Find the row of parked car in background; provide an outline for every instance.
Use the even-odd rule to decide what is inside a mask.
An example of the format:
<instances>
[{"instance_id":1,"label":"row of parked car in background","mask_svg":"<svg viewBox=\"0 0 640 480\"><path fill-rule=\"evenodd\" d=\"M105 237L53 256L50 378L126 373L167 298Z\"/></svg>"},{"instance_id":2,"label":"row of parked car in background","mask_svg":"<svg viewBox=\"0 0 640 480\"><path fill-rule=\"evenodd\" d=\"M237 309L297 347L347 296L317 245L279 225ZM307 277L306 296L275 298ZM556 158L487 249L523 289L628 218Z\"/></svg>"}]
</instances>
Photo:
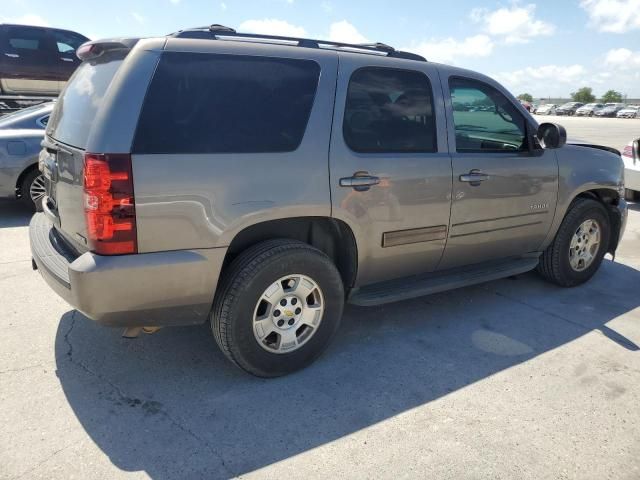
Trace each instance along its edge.
<instances>
[{"instance_id":1,"label":"row of parked car in background","mask_svg":"<svg viewBox=\"0 0 640 480\"><path fill-rule=\"evenodd\" d=\"M578 102L570 102L560 105L550 103L536 106L532 105L529 110L535 114L540 115L577 116L631 118L640 118L640 105L627 105L623 103L590 103L586 104Z\"/></svg>"}]
</instances>

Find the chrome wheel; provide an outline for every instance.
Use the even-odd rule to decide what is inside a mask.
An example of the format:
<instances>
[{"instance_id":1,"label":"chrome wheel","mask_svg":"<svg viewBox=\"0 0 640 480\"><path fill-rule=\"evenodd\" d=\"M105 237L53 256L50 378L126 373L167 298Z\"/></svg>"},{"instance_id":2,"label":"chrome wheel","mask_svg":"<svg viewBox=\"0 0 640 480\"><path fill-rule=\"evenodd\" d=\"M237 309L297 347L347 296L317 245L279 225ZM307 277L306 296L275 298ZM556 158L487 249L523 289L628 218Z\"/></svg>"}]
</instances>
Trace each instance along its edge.
<instances>
[{"instance_id":1,"label":"chrome wheel","mask_svg":"<svg viewBox=\"0 0 640 480\"><path fill-rule=\"evenodd\" d=\"M593 262L599 250L601 235L601 227L595 220L589 219L580 224L573 236L571 241L569 253L569 259L572 269L579 272L588 268Z\"/></svg>"},{"instance_id":2,"label":"chrome wheel","mask_svg":"<svg viewBox=\"0 0 640 480\"><path fill-rule=\"evenodd\" d=\"M269 286L260 297L254 310L253 323L253 330L256 341L266 350L272 353L290 353L302 347L316 332L321 322L324 310L324 300L322 292L316 282L309 277L299 274L293 274L281 278Z\"/></svg>"},{"instance_id":3,"label":"chrome wheel","mask_svg":"<svg viewBox=\"0 0 640 480\"><path fill-rule=\"evenodd\" d=\"M30 197L34 204L37 204L44 196L46 191L45 188L45 180L43 175L37 175L34 179L29 187L29 191Z\"/></svg>"}]
</instances>

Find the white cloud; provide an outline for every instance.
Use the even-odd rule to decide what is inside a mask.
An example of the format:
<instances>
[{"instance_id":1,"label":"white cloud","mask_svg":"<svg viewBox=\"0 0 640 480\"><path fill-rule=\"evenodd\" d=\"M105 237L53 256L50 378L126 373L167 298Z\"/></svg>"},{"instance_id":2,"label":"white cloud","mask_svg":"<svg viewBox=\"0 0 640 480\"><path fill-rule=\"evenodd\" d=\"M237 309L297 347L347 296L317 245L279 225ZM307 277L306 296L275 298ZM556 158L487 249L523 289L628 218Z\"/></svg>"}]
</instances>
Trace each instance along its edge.
<instances>
[{"instance_id":1,"label":"white cloud","mask_svg":"<svg viewBox=\"0 0 640 480\"><path fill-rule=\"evenodd\" d=\"M302 27L293 25L284 20L276 19L253 19L242 22L238 27L238 31L259 34L274 35L296 37L306 37L308 32Z\"/></svg>"},{"instance_id":2,"label":"white cloud","mask_svg":"<svg viewBox=\"0 0 640 480\"><path fill-rule=\"evenodd\" d=\"M510 7L504 7L493 11L489 11L485 9L476 9L472 10L470 17L473 22L482 24L484 32L490 35L503 38L505 42L510 44L517 43L528 43L530 39L535 37L552 35L556 29L554 25L535 18L535 11L536 7L533 3L525 6L520 6L516 4Z\"/></svg>"},{"instance_id":3,"label":"white cloud","mask_svg":"<svg viewBox=\"0 0 640 480\"><path fill-rule=\"evenodd\" d=\"M21 16L12 18L0 16L0 23L10 23L23 25L42 26L49 26L49 23L45 19L40 16L36 14L26 14Z\"/></svg>"},{"instance_id":4,"label":"white cloud","mask_svg":"<svg viewBox=\"0 0 640 480\"><path fill-rule=\"evenodd\" d=\"M222 11L226 11L227 9L228 8L226 3L225 2L221 2L220 5L220 10Z\"/></svg>"},{"instance_id":5,"label":"white cloud","mask_svg":"<svg viewBox=\"0 0 640 480\"><path fill-rule=\"evenodd\" d=\"M349 43L355 44L368 42L367 38L358 31L354 25L345 20L335 22L330 25L328 39L331 41Z\"/></svg>"},{"instance_id":6,"label":"white cloud","mask_svg":"<svg viewBox=\"0 0 640 480\"><path fill-rule=\"evenodd\" d=\"M320 5L323 11L327 12L325 13L330 13L333 11L333 7L332 3L326 0L324 1L322 1Z\"/></svg>"},{"instance_id":7,"label":"white cloud","mask_svg":"<svg viewBox=\"0 0 640 480\"><path fill-rule=\"evenodd\" d=\"M619 48L617 49L613 49L608 51L605 56L605 64L614 68L621 68L640 67L640 51L634 52L626 48Z\"/></svg>"},{"instance_id":8,"label":"white cloud","mask_svg":"<svg viewBox=\"0 0 640 480\"><path fill-rule=\"evenodd\" d=\"M179 4L181 0L169 0L170 2L171 3L175 5Z\"/></svg>"},{"instance_id":9,"label":"white cloud","mask_svg":"<svg viewBox=\"0 0 640 480\"><path fill-rule=\"evenodd\" d=\"M579 83L583 82L587 72L586 68L580 64L568 65L555 65L551 64L537 67L529 67L509 72L503 72L492 75L496 80L502 83L511 91L518 94L522 91L528 91L535 95L567 96L568 90L574 89L579 87Z\"/></svg>"},{"instance_id":10,"label":"white cloud","mask_svg":"<svg viewBox=\"0 0 640 480\"><path fill-rule=\"evenodd\" d=\"M586 11L589 16L591 25L599 30L603 32L624 33L631 30L640 28L640 0L581 0L580 5Z\"/></svg>"},{"instance_id":11,"label":"white cloud","mask_svg":"<svg viewBox=\"0 0 640 480\"><path fill-rule=\"evenodd\" d=\"M404 50L416 53L423 56L430 61L446 63L455 63L459 58L468 57L487 57L493 52L494 45L490 37L484 34L480 34L466 38L462 40L457 40L451 37L444 39L436 39L415 43L411 46L402 48Z\"/></svg>"},{"instance_id":12,"label":"white cloud","mask_svg":"<svg viewBox=\"0 0 640 480\"><path fill-rule=\"evenodd\" d=\"M146 18L142 15L136 12L131 12L131 16L135 19L134 20L140 24L142 24L146 23Z\"/></svg>"}]
</instances>

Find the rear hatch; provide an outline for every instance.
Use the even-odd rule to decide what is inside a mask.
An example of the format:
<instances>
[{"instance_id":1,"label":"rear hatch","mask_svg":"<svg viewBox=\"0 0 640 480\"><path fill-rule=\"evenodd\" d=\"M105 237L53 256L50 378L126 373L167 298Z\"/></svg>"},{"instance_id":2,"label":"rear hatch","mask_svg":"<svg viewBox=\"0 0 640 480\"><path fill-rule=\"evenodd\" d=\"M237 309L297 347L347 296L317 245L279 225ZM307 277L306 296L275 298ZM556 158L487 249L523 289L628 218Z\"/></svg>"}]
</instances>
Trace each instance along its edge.
<instances>
[{"instance_id":1,"label":"rear hatch","mask_svg":"<svg viewBox=\"0 0 640 480\"><path fill-rule=\"evenodd\" d=\"M126 48L110 51L105 51L95 58L84 61L72 76L60 97L48 123L42 151L40 155L40 164L46 179L45 213L53 222L59 232L80 252L88 251L87 230L84 211L83 182L84 154L94 123L110 85L128 52Z\"/></svg>"}]
</instances>

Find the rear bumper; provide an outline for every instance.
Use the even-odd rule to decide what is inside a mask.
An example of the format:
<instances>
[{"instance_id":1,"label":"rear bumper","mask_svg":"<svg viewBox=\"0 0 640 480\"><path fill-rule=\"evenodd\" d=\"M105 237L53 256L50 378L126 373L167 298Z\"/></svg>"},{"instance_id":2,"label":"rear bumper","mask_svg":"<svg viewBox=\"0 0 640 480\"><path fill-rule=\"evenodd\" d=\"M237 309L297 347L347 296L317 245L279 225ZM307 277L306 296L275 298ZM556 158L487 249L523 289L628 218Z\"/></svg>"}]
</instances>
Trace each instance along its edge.
<instances>
[{"instance_id":1,"label":"rear bumper","mask_svg":"<svg viewBox=\"0 0 640 480\"><path fill-rule=\"evenodd\" d=\"M219 275L226 252L225 248L176 251L116 256L101 256L88 252L76 257L66 249L47 218L40 212L31 219L29 231L33 260L44 279L52 289L72 306L90 318L102 324L114 326L171 326L197 324L205 322L210 312Z\"/></svg>"}]
</instances>

